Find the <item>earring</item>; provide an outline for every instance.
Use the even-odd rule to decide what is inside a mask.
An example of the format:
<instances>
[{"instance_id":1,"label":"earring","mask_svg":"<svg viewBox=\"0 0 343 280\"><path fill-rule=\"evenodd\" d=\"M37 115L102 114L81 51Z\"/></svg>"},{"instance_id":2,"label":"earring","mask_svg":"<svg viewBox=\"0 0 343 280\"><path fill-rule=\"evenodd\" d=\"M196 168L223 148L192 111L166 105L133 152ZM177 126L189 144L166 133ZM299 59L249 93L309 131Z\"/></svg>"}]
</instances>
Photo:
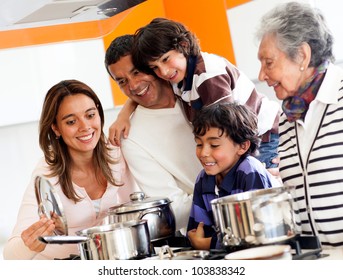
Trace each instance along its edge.
<instances>
[{"instance_id":1,"label":"earring","mask_svg":"<svg viewBox=\"0 0 343 280\"><path fill-rule=\"evenodd\" d=\"M59 140L60 136L56 135L55 139L58 140Z\"/></svg>"},{"instance_id":2,"label":"earring","mask_svg":"<svg viewBox=\"0 0 343 280\"><path fill-rule=\"evenodd\" d=\"M301 73L303 70L304 72L304 67L302 65L300 68Z\"/></svg>"}]
</instances>

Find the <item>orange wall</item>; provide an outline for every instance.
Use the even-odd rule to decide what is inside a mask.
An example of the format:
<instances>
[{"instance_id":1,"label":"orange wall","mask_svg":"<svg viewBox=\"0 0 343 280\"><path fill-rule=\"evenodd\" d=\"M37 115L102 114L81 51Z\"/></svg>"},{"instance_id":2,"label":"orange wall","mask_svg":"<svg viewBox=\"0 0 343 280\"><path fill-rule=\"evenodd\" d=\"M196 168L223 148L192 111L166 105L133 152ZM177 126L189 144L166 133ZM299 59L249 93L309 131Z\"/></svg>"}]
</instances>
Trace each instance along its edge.
<instances>
[{"instance_id":1,"label":"orange wall","mask_svg":"<svg viewBox=\"0 0 343 280\"><path fill-rule=\"evenodd\" d=\"M122 20L114 30L110 33L103 37L105 49L107 49L113 39L121 35L134 33L138 28L147 24L155 17L162 16L160 17L165 17L163 1L159 0L148 0L131 9L130 13L126 15L125 20ZM109 77L111 85L113 98L116 105L124 103L127 98L121 91L115 82Z\"/></svg>"},{"instance_id":2,"label":"orange wall","mask_svg":"<svg viewBox=\"0 0 343 280\"><path fill-rule=\"evenodd\" d=\"M251 1L249 0L148 0L107 20L68 24L6 31L0 31L0 49L19 47L41 44L88 39L103 38L105 48L106 50L110 43L115 37L129 33L134 33L136 29L148 23L155 17L165 17L184 23L199 39L202 50L208 52L216 53L225 57L235 64L234 52L231 42L230 31L226 14L226 10L236 6ZM122 104L126 101L126 96L122 94L117 85L109 78L111 83L114 105Z\"/></svg>"},{"instance_id":3,"label":"orange wall","mask_svg":"<svg viewBox=\"0 0 343 280\"><path fill-rule=\"evenodd\" d=\"M226 15L226 8L225 1L221 0L210 0L212 1L204 0L189 1L179 0L164 0L166 15L169 18L183 23L199 38L201 47L203 51L214 53L224 56L229 59L233 63L235 63L234 55L231 42L230 32Z\"/></svg>"},{"instance_id":4,"label":"orange wall","mask_svg":"<svg viewBox=\"0 0 343 280\"><path fill-rule=\"evenodd\" d=\"M229 9L235 7L239 5L244 4L251 1L252 0L225 0L226 8Z\"/></svg>"},{"instance_id":5,"label":"orange wall","mask_svg":"<svg viewBox=\"0 0 343 280\"><path fill-rule=\"evenodd\" d=\"M104 37L105 48L107 48L112 40L117 36L129 33L134 33L136 29L147 24L155 17L165 17L184 23L199 39L202 50L208 52L216 53L225 57L235 64L235 60L228 21L226 14L227 9L251 1L249 0L167 0L149 0L137 6L117 27L113 32ZM122 94L118 86L111 80L112 91L115 104L122 104L126 100L126 96Z\"/></svg>"}]
</instances>

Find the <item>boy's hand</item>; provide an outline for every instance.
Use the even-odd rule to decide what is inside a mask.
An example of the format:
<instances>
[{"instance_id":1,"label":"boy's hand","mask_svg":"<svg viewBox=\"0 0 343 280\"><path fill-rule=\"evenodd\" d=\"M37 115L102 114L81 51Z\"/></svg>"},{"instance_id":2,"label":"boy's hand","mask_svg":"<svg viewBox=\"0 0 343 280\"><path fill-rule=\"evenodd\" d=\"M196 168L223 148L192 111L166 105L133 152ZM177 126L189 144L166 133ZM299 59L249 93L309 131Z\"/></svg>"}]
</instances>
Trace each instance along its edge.
<instances>
[{"instance_id":1,"label":"boy's hand","mask_svg":"<svg viewBox=\"0 0 343 280\"><path fill-rule=\"evenodd\" d=\"M130 121L127 119L123 120L125 119L116 118L118 119L110 126L109 131L109 140L113 146L120 146L121 142L121 137L125 138L123 139L127 138L130 128Z\"/></svg>"},{"instance_id":2,"label":"boy's hand","mask_svg":"<svg viewBox=\"0 0 343 280\"><path fill-rule=\"evenodd\" d=\"M209 250L210 249L211 237L205 238L205 235L203 227L204 227L204 223L202 222L201 221L198 225L197 229L193 229L189 231L188 232L188 237L192 245L195 249L205 250Z\"/></svg>"}]
</instances>

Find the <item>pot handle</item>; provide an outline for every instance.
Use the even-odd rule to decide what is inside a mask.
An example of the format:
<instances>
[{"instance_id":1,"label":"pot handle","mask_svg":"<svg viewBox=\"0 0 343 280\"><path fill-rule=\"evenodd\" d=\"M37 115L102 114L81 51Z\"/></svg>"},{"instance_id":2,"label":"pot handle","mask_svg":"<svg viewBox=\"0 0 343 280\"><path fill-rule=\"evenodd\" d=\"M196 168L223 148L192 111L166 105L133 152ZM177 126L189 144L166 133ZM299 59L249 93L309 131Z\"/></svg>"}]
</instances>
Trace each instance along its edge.
<instances>
[{"instance_id":1,"label":"pot handle","mask_svg":"<svg viewBox=\"0 0 343 280\"><path fill-rule=\"evenodd\" d=\"M224 246L237 246L241 243L241 239L235 236L232 232L231 228L229 227L228 227L224 229L224 234L222 242Z\"/></svg>"},{"instance_id":2,"label":"pot handle","mask_svg":"<svg viewBox=\"0 0 343 280\"><path fill-rule=\"evenodd\" d=\"M160 218L162 215L162 211L159 207L155 207L153 208L147 209L141 212L138 218L138 219L142 219L145 215L153 213L156 213Z\"/></svg>"},{"instance_id":3,"label":"pot handle","mask_svg":"<svg viewBox=\"0 0 343 280\"><path fill-rule=\"evenodd\" d=\"M164 259L164 255L168 255L168 258L173 258L175 255L172 250L169 246L170 245L166 245L162 246L159 252L159 259L162 260Z\"/></svg>"},{"instance_id":4,"label":"pot handle","mask_svg":"<svg viewBox=\"0 0 343 280\"><path fill-rule=\"evenodd\" d=\"M89 240L89 238L84 236L39 236L38 239L40 241L47 244L73 244L85 242Z\"/></svg>"}]
</instances>

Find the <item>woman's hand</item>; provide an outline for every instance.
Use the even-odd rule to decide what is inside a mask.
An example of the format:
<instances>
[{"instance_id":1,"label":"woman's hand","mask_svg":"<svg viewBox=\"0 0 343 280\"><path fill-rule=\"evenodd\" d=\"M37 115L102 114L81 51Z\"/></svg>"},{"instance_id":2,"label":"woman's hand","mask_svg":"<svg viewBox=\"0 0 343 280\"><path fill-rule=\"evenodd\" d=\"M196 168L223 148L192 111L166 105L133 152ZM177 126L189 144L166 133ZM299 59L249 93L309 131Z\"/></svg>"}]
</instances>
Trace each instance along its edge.
<instances>
[{"instance_id":1,"label":"woman's hand","mask_svg":"<svg viewBox=\"0 0 343 280\"><path fill-rule=\"evenodd\" d=\"M22 232L21 237L24 242L24 243L31 251L40 252L44 250L46 246L47 245L38 240L38 236L52 235L55 228L55 226L52 220L47 219L46 216L42 215L39 221L33 224L28 228Z\"/></svg>"},{"instance_id":2,"label":"woman's hand","mask_svg":"<svg viewBox=\"0 0 343 280\"><path fill-rule=\"evenodd\" d=\"M189 231L188 232L188 237L190 241L193 248L203 250L208 250L210 249L211 237L206 238L205 235L203 227L204 227L204 223L202 222L201 221L198 225L197 229L193 229Z\"/></svg>"}]
</instances>

